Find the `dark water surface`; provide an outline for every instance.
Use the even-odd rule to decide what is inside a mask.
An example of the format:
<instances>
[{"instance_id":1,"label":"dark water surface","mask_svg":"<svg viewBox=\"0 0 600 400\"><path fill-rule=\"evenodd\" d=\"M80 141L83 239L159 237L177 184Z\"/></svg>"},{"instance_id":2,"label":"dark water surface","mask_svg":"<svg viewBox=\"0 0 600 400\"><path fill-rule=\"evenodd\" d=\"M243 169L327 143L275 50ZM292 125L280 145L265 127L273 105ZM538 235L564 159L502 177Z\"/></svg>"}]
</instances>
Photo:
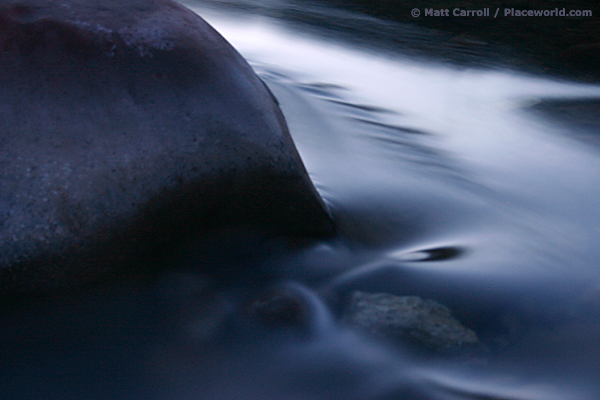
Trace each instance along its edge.
<instances>
[{"instance_id":1,"label":"dark water surface","mask_svg":"<svg viewBox=\"0 0 600 400\"><path fill-rule=\"evenodd\" d=\"M344 13L353 29L334 34L335 25L324 32L257 13L252 7L209 8L196 2L197 10L242 53L277 96L307 169L340 228L337 237L321 242L271 237L257 232L226 231L193 241L172 254L152 258L144 268L83 289L4 301L0 321L0 398L11 399L402 399L458 400L600 399L600 129L598 109L600 86L567 82L498 68L480 68L487 54L450 54L457 49L438 49L439 59L394 51L380 43L361 44L346 39L362 25ZM489 351L482 358L457 360L416 352L409 346L395 347L355 332L338 320L346 298L353 290L419 296L446 304L462 323L476 332ZM288 312L282 321L257 307L257 299L273 298L272 289L288 294ZM412 37L423 48L428 34L422 31ZM322 21L334 11L323 9ZM302 11L320 15L307 5Z\"/></svg>"}]
</instances>

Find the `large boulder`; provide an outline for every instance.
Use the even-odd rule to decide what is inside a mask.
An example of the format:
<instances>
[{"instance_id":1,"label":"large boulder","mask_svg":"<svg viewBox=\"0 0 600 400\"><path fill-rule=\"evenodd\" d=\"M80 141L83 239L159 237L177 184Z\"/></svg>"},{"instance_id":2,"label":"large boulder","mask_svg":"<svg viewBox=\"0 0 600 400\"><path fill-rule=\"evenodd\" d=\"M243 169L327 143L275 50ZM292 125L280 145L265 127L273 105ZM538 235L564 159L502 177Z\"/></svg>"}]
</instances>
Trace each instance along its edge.
<instances>
[{"instance_id":1,"label":"large boulder","mask_svg":"<svg viewBox=\"0 0 600 400\"><path fill-rule=\"evenodd\" d=\"M107 270L127 264L150 249L214 227L234 225L251 226L283 234L321 234L331 232L332 223L303 166L274 97L241 56L199 16L171 0L0 0L0 292L52 287L89 280Z\"/></svg>"}]
</instances>

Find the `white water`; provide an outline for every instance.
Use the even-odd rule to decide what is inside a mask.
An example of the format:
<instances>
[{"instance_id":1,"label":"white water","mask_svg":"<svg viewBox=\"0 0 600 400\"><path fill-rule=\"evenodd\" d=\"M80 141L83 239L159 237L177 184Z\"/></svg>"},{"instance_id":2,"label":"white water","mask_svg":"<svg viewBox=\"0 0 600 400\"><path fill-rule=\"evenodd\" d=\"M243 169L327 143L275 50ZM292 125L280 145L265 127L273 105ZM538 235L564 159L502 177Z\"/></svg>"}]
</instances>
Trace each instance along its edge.
<instances>
[{"instance_id":1,"label":"white water","mask_svg":"<svg viewBox=\"0 0 600 400\"><path fill-rule=\"evenodd\" d=\"M354 251L354 258L341 253L348 270L327 283L328 290L345 292L357 288L434 297L460 307L480 309L475 313L492 314L505 307L525 319L551 320L550 327L529 326L482 376L457 378L450 370L420 372L435 383L418 387L444 387L438 392L423 395L433 398L473 398L480 396L521 399L586 398L600 376L597 314L600 304L598 295L600 219L600 149L572 138L579 128L561 125L530 111L530 107L549 99L600 99L600 86L567 82L505 70L468 69L440 63L426 63L398 55L353 47L327 38L302 33L274 20L238 14L224 18L218 15L203 14L252 64L278 97L306 166L326 202L330 205ZM460 256L427 263L427 250L439 248L460 249ZM319 266L328 269L327 261Z\"/></svg>"}]
</instances>

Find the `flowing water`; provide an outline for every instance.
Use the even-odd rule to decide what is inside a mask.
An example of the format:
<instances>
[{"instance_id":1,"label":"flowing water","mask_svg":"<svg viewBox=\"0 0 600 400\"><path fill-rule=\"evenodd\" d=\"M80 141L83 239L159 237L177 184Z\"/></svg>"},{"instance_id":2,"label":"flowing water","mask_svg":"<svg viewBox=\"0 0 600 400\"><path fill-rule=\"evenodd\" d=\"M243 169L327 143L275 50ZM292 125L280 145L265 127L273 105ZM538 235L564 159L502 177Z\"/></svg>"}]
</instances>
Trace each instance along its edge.
<instances>
[{"instance_id":1,"label":"flowing water","mask_svg":"<svg viewBox=\"0 0 600 400\"><path fill-rule=\"evenodd\" d=\"M322 19L332 25L323 30L257 11L249 3L227 8L210 8L194 2L195 9L242 53L278 98L307 169L340 229L335 238L317 242L272 237L248 232L223 232L188 244L155 264L151 273L138 272L80 290L16 300L3 305L0 382L4 399L476 399L480 400L595 399L600 397L600 162L599 119L600 86L572 82L498 68L483 67L480 58L494 64L493 56L474 52L466 63L457 59L463 56L423 57L378 42L352 41L366 22L348 14L349 28L337 33L332 10L320 9ZM419 296L445 304L464 325L474 330L488 349L484 356L457 360L418 352L365 336L340 322L339 315L347 295L355 291ZM257 299L272 296L272 290L287 293L289 314L280 324L258 323ZM422 48L440 41L431 33L414 33L409 26L404 33Z\"/></svg>"}]
</instances>

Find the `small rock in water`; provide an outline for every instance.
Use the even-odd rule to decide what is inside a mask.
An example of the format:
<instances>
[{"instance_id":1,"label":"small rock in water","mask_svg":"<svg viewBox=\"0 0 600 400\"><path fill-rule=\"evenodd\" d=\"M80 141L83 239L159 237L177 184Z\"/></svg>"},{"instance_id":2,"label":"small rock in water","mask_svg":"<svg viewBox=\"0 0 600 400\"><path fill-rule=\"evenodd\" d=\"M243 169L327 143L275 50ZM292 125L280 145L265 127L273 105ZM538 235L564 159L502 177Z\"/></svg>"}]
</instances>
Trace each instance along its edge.
<instances>
[{"instance_id":1,"label":"small rock in water","mask_svg":"<svg viewBox=\"0 0 600 400\"><path fill-rule=\"evenodd\" d=\"M249 312L253 319L266 326L274 328L281 328L290 327L298 329L304 329L308 324L309 317L307 308L297 294L285 289L279 289L268 293L252 303L249 308Z\"/></svg>"},{"instance_id":2,"label":"small rock in water","mask_svg":"<svg viewBox=\"0 0 600 400\"><path fill-rule=\"evenodd\" d=\"M302 164L275 98L242 57L199 16L172 0L3 0L0 7L0 292L54 287L86 281L135 260L144 252L211 228L234 225L249 226L285 234L320 234L332 232L332 223Z\"/></svg>"},{"instance_id":3,"label":"small rock in water","mask_svg":"<svg viewBox=\"0 0 600 400\"><path fill-rule=\"evenodd\" d=\"M480 347L478 336L471 330L466 328L452 316L451 312L447 307L432 300L425 300L415 296L397 296L385 293L373 294L357 291L352 294L349 305L342 319L351 325L375 335L399 343L411 343L442 354L457 354L464 349L471 349Z\"/></svg>"}]
</instances>

